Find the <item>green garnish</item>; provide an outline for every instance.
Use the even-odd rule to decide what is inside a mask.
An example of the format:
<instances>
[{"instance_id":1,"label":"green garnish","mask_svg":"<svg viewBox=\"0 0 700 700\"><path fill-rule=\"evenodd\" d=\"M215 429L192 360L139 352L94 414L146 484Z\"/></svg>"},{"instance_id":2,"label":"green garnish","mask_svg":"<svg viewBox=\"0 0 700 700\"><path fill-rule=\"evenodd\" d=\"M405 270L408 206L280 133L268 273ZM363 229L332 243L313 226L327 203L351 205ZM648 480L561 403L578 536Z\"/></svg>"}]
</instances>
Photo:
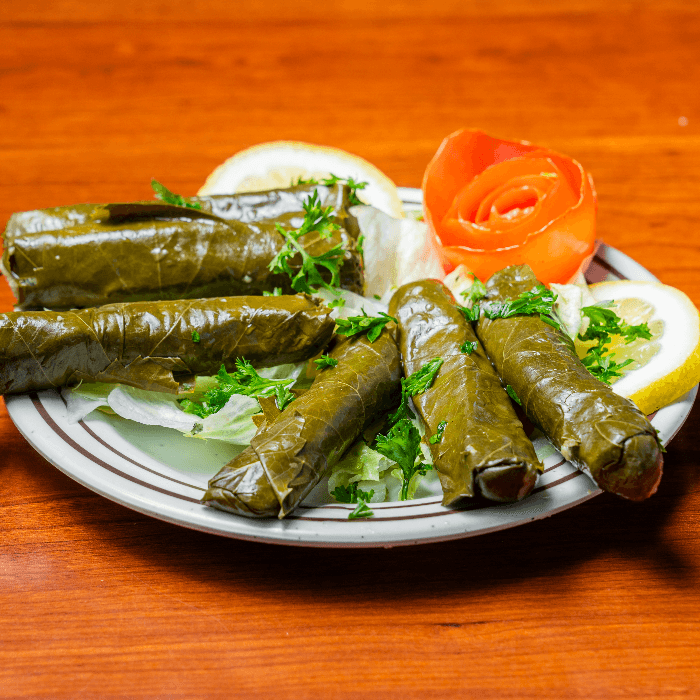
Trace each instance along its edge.
<instances>
[{"instance_id":1,"label":"green garnish","mask_svg":"<svg viewBox=\"0 0 700 700\"><path fill-rule=\"evenodd\" d=\"M404 384L406 391L411 397L424 392L431 387L440 368L444 362L442 358L436 357L428 362L406 379Z\"/></svg>"},{"instance_id":2,"label":"green garnish","mask_svg":"<svg viewBox=\"0 0 700 700\"><path fill-rule=\"evenodd\" d=\"M417 461L421 453L420 446L421 438L418 430L409 419L400 419L391 429L387 435L377 435L375 450L396 462L402 473L402 483L400 495L400 500L407 500L410 481L416 474L425 475L433 466Z\"/></svg>"},{"instance_id":3,"label":"green garnish","mask_svg":"<svg viewBox=\"0 0 700 700\"><path fill-rule=\"evenodd\" d=\"M224 407L232 395L236 394L257 397L276 395L279 408L280 402L287 406L290 400L285 393L277 394L277 387L283 387L287 389L295 382L295 378L277 379L266 379L260 376L248 361L240 357L236 362L236 371L228 374L223 364L216 376L217 386L206 392L201 403L186 399L181 400L180 404L185 412L204 418L217 412Z\"/></svg>"},{"instance_id":4,"label":"green garnish","mask_svg":"<svg viewBox=\"0 0 700 700\"><path fill-rule=\"evenodd\" d=\"M469 322L475 322L479 320L480 314L480 307L477 303L474 306L470 307L457 306L457 309L464 315L465 319Z\"/></svg>"},{"instance_id":5,"label":"green garnish","mask_svg":"<svg viewBox=\"0 0 700 700\"><path fill-rule=\"evenodd\" d=\"M152 188L154 191L156 198L168 204L199 210L201 210L201 204L187 201L180 195L174 193L155 179L156 178L152 178L151 183Z\"/></svg>"},{"instance_id":6,"label":"green garnish","mask_svg":"<svg viewBox=\"0 0 700 700\"><path fill-rule=\"evenodd\" d=\"M385 325L392 321L398 324L398 320L383 312L378 312L380 316L368 316L363 308L362 310L363 316L355 316L336 320L336 331L339 335L352 336L367 333L368 340L372 343L379 337Z\"/></svg>"},{"instance_id":7,"label":"green garnish","mask_svg":"<svg viewBox=\"0 0 700 700\"><path fill-rule=\"evenodd\" d=\"M481 300L486 294L486 285L473 273L468 273L473 277L473 282L470 288L462 292L461 294L465 299L473 304L476 302Z\"/></svg>"},{"instance_id":8,"label":"green garnish","mask_svg":"<svg viewBox=\"0 0 700 700\"><path fill-rule=\"evenodd\" d=\"M561 330L561 323L554 310L557 295L542 284L538 284L530 291L522 293L515 299L511 299L500 302L493 302L482 305L482 309L485 316L490 319L507 318L517 315L539 315L541 320L556 328Z\"/></svg>"},{"instance_id":9,"label":"green garnish","mask_svg":"<svg viewBox=\"0 0 700 700\"><path fill-rule=\"evenodd\" d=\"M325 186L330 187L338 183L345 184L349 187L349 191L348 203L350 206L364 204L357 196L357 191L363 189L368 186L369 182L355 182L353 178L342 178L332 174L327 178L322 178L318 180L312 178L308 179L298 178L294 185L316 185L321 184Z\"/></svg>"},{"instance_id":10,"label":"green garnish","mask_svg":"<svg viewBox=\"0 0 700 700\"><path fill-rule=\"evenodd\" d=\"M507 393L513 401L515 401L518 405L522 406L522 403L512 386L508 384L509 385L506 385L505 389Z\"/></svg>"},{"instance_id":11,"label":"green garnish","mask_svg":"<svg viewBox=\"0 0 700 700\"><path fill-rule=\"evenodd\" d=\"M447 425L447 421L442 421L438 424L436 433L429 438L429 444L436 444L441 442L443 438L445 429Z\"/></svg>"},{"instance_id":12,"label":"green garnish","mask_svg":"<svg viewBox=\"0 0 700 700\"><path fill-rule=\"evenodd\" d=\"M337 366L338 362L337 358L332 358L325 354L313 361L318 369L323 369L329 367L333 367Z\"/></svg>"},{"instance_id":13,"label":"green garnish","mask_svg":"<svg viewBox=\"0 0 700 700\"><path fill-rule=\"evenodd\" d=\"M364 266L364 252L363 247L365 239L364 233L358 237L356 244L356 249L360 256L361 260Z\"/></svg>"},{"instance_id":14,"label":"green garnish","mask_svg":"<svg viewBox=\"0 0 700 700\"><path fill-rule=\"evenodd\" d=\"M354 519L366 517L372 517L374 514L367 504L374 495L374 489L367 492L361 491L355 481L347 486L337 486L331 494L338 502L345 503L356 503L357 507L348 515L348 519Z\"/></svg>"},{"instance_id":15,"label":"green garnish","mask_svg":"<svg viewBox=\"0 0 700 700\"><path fill-rule=\"evenodd\" d=\"M295 400L296 396L291 392L287 386L279 385L274 387L275 402L278 409L282 411L293 401Z\"/></svg>"},{"instance_id":16,"label":"green garnish","mask_svg":"<svg viewBox=\"0 0 700 700\"><path fill-rule=\"evenodd\" d=\"M467 341L460 346L461 352L470 355L475 351L478 346L478 341Z\"/></svg>"},{"instance_id":17,"label":"green garnish","mask_svg":"<svg viewBox=\"0 0 700 700\"><path fill-rule=\"evenodd\" d=\"M328 304L328 307L332 309L335 308L340 308L344 306L345 306L346 301L343 297L335 299Z\"/></svg>"},{"instance_id":18,"label":"green garnish","mask_svg":"<svg viewBox=\"0 0 700 700\"><path fill-rule=\"evenodd\" d=\"M651 426L655 429L657 443L662 454L668 453L666 449L662 443L660 436L659 430L653 426Z\"/></svg>"},{"instance_id":19,"label":"green garnish","mask_svg":"<svg viewBox=\"0 0 700 700\"><path fill-rule=\"evenodd\" d=\"M407 378L401 380L401 401L399 406L395 412L389 415L388 420L389 424L393 425L404 419L416 418L409 407L408 402L409 398L424 392L431 387L440 368L444 362L442 358L437 357L432 359Z\"/></svg>"},{"instance_id":20,"label":"green garnish","mask_svg":"<svg viewBox=\"0 0 700 700\"><path fill-rule=\"evenodd\" d=\"M193 330L191 336L192 341L195 343L199 343L201 339L200 335L197 330Z\"/></svg>"},{"instance_id":21,"label":"green garnish","mask_svg":"<svg viewBox=\"0 0 700 700\"><path fill-rule=\"evenodd\" d=\"M305 213L304 221L299 229L291 231L284 229L280 224L276 224L277 231L285 238L285 244L268 265L270 271L277 274L285 273L291 278L293 291L312 293L319 287L323 287L336 294L340 283L340 268L345 252L340 243L317 256L309 254L298 240L308 233L315 231L323 238L329 238L340 226L331 219L333 207L322 207L316 190L303 205ZM301 268L295 274L288 262L298 254L302 260ZM331 279L328 283L322 278L320 268L324 268L331 273Z\"/></svg>"},{"instance_id":22,"label":"green garnish","mask_svg":"<svg viewBox=\"0 0 700 700\"><path fill-rule=\"evenodd\" d=\"M639 338L651 339L651 332L647 323L632 325L626 323L609 308L614 303L607 302L581 308L581 315L589 319L589 326L583 334L579 333L578 339L582 341L594 341L596 344L588 349L586 355L580 360L590 373L605 383L610 384L612 379L623 375L622 369L634 361L630 358L621 363L617 363L614 359L615 353L610 353L606 346L610 344L613 336L622 336L628 344Z\"/></svg>"},{"instance_id":23,"label":"green garnish","mask_svg":"<svg viewBox=\"0 0 700 700\"><path fill-rule=\"evenodd\" d=\"M266 290L261 294L264 296L281 296L282 294L282 288L278 287L275 287L272 292Z\"/></svg>"}]
</instances>

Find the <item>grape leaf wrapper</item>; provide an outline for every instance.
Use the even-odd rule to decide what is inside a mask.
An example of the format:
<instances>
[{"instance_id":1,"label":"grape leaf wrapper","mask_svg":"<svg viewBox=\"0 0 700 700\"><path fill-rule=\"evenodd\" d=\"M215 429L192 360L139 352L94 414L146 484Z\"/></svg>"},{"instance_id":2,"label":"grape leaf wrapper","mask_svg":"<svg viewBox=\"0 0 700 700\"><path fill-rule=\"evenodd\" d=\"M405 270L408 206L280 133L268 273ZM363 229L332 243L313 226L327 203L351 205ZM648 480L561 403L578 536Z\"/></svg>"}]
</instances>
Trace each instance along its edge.
<instances>
[{"instance_id":1,"label":"grape leaf wrapper","mask_svg":"<svg viewBox=\"0 0 700 700\"><path fill-rule=\"evenodd\" d=\"M0 314L0 394L11 394L60 387L84 381L116 382L144 389L177 392L179 375L215 375L222 365L233 372L237 358L245 358L256 367L266 367L308 359L323 349L332 337L334 322L328 309L306 295L279 297L241 297L114 304L75 311L18 311ZM200 340L192 340L195 330Z\"/></svg>"},{"instance_id":2,"label":"grape leaf wrapper","mask_svg":"<svg viewBox=\"0 0 700 700\"><path fill-rule=\"evenodd\" d=\"M329 355L339 363L319 373L310 389L294 401L271 423L255 436L250 446L223 468L210 481L203 502L215 508L251 517L284 517L296 507L366 428L398 403L401 371L399 352L392 335L386 329L373 344L364 336L357 338L338 338Z\"/></svg>"},{"instance_id":3,"label":"grape leaf wrapper","mask_svg":"<svg viewBox=\"0 0 700 700\"><path fill-rule=\"evenodd\" d=\"M469 356L461 350L465 342L476 342L476 336L446 287L434 279L406 284L397 291L389 304L389 313L399 319L398 337L406 376L412 374L433 358L440 356L444 361L431 387L412 398L427 427L426 434L435 435L443 424L444 430L441 440L430 445L434 466L438 472L443 492L443 504L449 505L464 497L471 497L480 494L491 500L502 501L515 501L524 497L531 491L542 468L531 442L528 438L496 373L479 344Z\"/></svg>"},{"instance_id":4,"label":"grape leaf wrapper","mask_svg":"<svg viewBox=\"0 0 700 700\"><path fill-rule=\"evenodd\" d=\"M340 287L362 294L363 278L357 246L357 223L348 213L348 187L338 186L298 187L259 193L188 198L182 201L203 207L199 210L158 201L106 204L87 204L15 213L9 220L4 236L2 269L17 299L16 309L70 309L118 302L259 294L279 288L285 294L294 294L288 274L272 273L267 267L284 245L284 238L276 228L276 223L288 229L298 228L304 220L303 202L316 190L323 205L332 207L334 221L341 227L328 238L312 233L299 241L310 255L321 256L340 244L345 252L340 269ZM301 261L291 260L290 266L295 273Z\"/></svg>"},{"instance_id":5,"label":"grape leaf wrapper","mask_svg":"<svg viewBox=\"0 0 700 700\"><path fill-rule=\"evenodd\" d=\"M521 401L528 418L541 429L567 460L586 473L603 489L632 500L642 500L655 492L662 474L663 461L655 430L646 418L632 402L618 395L608 386L591 375L576 356L570 338L535 315L517 315L510 318L489 319L482 317L477 326L477 333L504 384L510 385ZM529 266L513 266L497 272L487 283L486 300L499 302L516 298L539 283Z\"/></svg>"}]
</instances>

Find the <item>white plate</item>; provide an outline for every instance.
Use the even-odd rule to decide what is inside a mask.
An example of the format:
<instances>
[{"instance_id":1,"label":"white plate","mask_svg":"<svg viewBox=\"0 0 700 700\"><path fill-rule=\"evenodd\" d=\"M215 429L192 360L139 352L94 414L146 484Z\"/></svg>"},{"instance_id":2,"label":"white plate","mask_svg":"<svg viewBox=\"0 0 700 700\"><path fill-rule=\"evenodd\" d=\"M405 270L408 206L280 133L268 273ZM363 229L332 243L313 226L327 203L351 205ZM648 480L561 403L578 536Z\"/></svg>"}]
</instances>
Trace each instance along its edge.
<instances>
[{"instance_id":1,"label":"white plate","mask_svg":"<svg viewBox=\"0 0 700 700\"><path fill-rule=\"evenodd\" d=\"M374 518L349 521L347 516L354 507L332 502L322 482L301 507L285 520L253 520L217 511L199 504L209 479L239 451L228 444L186 438L174 430L139 425L97 413L76 424L67 423L65 405L58 392L47 391L36 394L5 397L8 413L24 437L45 458L76 481L111 500L148 515L183 526L230 537L266 542L313 546L338 547L392 546L441 541L483 534L543 518L581 503L601 493L595 484L556 453L544 459L545 471L532 494L517 504L468 506L459 510L440 506L439 483L432 483L433 494L413 501L373 504ZM658 280L649 272L623 253L603 244L586 274L591 282L614 279ZM651 420L666 445L686 421L697 393L697 386L682 398L657 412ZM408 208L419 206L421 190L399 188Z\"/></svg>"}]
</instances>

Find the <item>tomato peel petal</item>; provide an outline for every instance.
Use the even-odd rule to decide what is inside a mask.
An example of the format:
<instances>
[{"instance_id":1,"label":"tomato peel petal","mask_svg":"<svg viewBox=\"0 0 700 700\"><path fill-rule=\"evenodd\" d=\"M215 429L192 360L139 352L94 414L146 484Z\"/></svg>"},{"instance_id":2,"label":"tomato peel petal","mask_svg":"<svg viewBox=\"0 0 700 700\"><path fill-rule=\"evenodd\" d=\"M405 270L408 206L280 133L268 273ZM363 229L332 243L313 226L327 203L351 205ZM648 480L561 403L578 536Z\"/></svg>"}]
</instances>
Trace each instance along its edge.
<instances>
[{"instance_id":1,"label":"tomato peel petal","mask_svg":"<svg viewBox=\"0 0 700 700\"><path fill-rule=\"evenodd\" d=\"M543 283L567 282L594 250L597 200L592 179L574 159L523 141L505 141L488 135L481 131L462 129L445 138L426 170L423 181L425 219L434 235L447 272L462 263L481 279L487 279L495 272L509 265L527 263Z\"/></svg>"}]
</instances>

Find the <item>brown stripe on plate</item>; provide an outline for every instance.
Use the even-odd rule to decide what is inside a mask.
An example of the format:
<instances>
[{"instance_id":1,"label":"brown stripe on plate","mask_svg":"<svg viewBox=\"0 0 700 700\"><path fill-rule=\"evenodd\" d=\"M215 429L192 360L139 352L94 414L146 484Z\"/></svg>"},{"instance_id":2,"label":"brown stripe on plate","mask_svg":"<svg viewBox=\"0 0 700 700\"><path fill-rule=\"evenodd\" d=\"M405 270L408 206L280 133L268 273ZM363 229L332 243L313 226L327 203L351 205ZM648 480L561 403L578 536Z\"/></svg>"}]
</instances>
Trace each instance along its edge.
<instances>
[{"instance_id":1,"label":"brown stripe on plate","mask_svg":"<svg viewBox=\"0 0 700 700\"><path fill-rule=\"evenodd\" d=\"M199 504L201 500L182 495L140 480L122 471L97 457L77 443L59 427L43 406L36 393L30 396L35 408L50 429L67 444L80 454L99 466L116 475L130 482L173 498L191 503ZM452 509L446 508L436 512L422 513L413 515L382 517L378 518L373 522L386 521L409 520L443 516L494 507L496 505L479 503L469 503L458 509ZM532 493L545 491L578 476L583 476L582 472L577 471L554 482L534 489ZM424 505L439 505L439 500L431 501L425 504L411 503L401 503L387 505L376 510L385 511L409 507L418 507ZM297 520L319 522L344 522L335 518L317 518L290 514L285 520ZM124 458L131 463L162 478L168 478L129 458L115 450L111 450L116 454ZM349 507L338 504L329 504L304 508L337 509L351 511ZM87 426L83 425L89 434L97 437ZM98 438L98 442L108 447L104 441ZM201 487L192 487L201 490Z\"/></svg>"},{"instance_id":2,"label":"brown stripe on plate","mask_svg":"<svg viewBox=\"0 0 700 700\"><path fill-rule=\"evenodd\" d=\"M87 433L101 445L121 458L146 471L162 478L198 491L203 492L207 490L199 486L193 485L165 475L138 462L119 451L105 441L90 428L81 419L78 423ZM61 394L61 398L66 406L68 405Z\"/></svg>"},{"instance_id":3,"label":"brown stripe on plate","mask_svg":"<svg viewBox=\"0 0 700 700\"><path fill-rule=\"evenodd\" d=\"M39 400L38 395L34 393L30 397L35 408L50 429L67 444L80 454L102 468L131 482L163 494L169 496L192 503L200 503L200 499L192 498L172 492L136 478L119 470L115 467L97 457L76 442L59 427L48 413Z\"/></svg>"},{"instance_id":4,"label":"brown stripe on plate","mask_svg":"<svg viewBox=\"0 0 700 700\"><path fill-rule=\"evenodd\" d=\"M497 507L504 504L488 503L480 502L467 503L457 508L446 508L439 512L422 513L413 515L382 517L375 517L372 522L386 522L402 520L409 520L432 517L438 517L471 511ZM530 495L543 492L581 476L586 476L583 472L577 470L559 479L534 489ZM319 522L340 522L335 518L330 518L303 516L291 514L285 519L301 520ZM316 508L340 508L350 513L354 508L340 505L319 506ZM396 506L375 508L380 513L389 510L393 510ZM413 506L430 505L437 502L429 502L425 504L419 504L414 501ZM602 492L599 488L595 490L587 498ZM370 504L370 506L381 506L384 504ZM527 499L525 499L519 503L525 503Z\"/></svg>"},{"instance_id":5,"label":"brown stripe on plate","mask_svg":"<svg viewBox=\"0 0 700 700\"><path fill-rule=\"evenodd\" d=\"M608 262L608 261L596 254L586 270L584 275L587 282L591 284L607 280L608 274L612 274L621 280L625 280L630 279Z\"/></svg>"},{"instance_id":6,"label":"brown stripe on plate","mask_svg":"<svg viewBox=\"0 0 700 700\"><path fill-rule=\"evenodd\" d=\"M191 484L174 478L161 473L142 464L122 453L101 438L81 420L79 424L84 430L100 444L121 458L146 471L166 480L185 486L201 492L207 491L203 487Z\"/></svg>"}]
</instances>

